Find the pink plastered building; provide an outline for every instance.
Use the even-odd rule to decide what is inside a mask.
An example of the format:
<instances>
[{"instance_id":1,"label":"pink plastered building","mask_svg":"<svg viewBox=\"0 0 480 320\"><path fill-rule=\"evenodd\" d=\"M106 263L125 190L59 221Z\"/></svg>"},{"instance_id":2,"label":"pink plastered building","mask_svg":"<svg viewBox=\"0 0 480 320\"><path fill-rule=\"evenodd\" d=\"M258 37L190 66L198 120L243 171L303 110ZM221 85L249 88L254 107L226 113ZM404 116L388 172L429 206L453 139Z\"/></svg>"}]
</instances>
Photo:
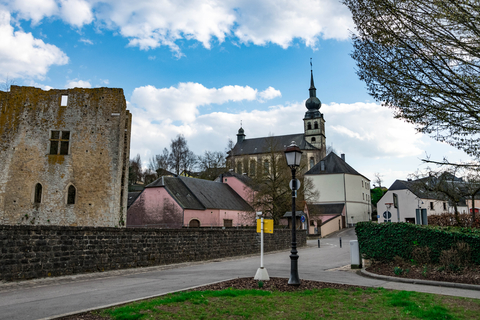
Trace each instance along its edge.
<instances>
[{"instance_id":1,"label":"pink plastered building","mask_svg":"<svg viewBox=\"0 0 480 320\"><path fill-rule=\"evenodd\" d=\"M245 183L235 176L226 174L225 179L222 175L215 181L183 177L161 177L146 187L127 211L127 227L179 228L184 227L232 227L254 225L255 221L254 211L247 201L251 193Z\"/></svg>"}]
</instances>

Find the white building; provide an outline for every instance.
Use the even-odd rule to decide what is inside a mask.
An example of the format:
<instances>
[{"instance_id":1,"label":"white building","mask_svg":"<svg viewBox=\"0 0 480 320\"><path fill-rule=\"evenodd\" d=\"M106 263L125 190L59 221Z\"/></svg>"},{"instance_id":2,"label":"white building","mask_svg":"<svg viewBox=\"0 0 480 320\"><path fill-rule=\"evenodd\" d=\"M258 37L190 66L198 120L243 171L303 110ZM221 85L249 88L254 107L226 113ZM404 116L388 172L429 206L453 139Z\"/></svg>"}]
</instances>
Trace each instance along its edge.
<instances>
[{"instance_id":1,"label":"white building","mask_svg":"<svg viewBox=\"0 0 480 320\"><path fill-rule=\"evenodd\" d=\"M337 213L342 216L342 226L354 224L361 221L369 221L371 217L370 180L358 172L345 162L345 154L340 158L335 153L331 152L305 174L305 177L312 181L314 188L319 193L318 198L314 199L312 207L320 205L328 205L341 204ZM315 219L313 211L309 209L309 215L311 221ZM311 227L319 227L311 224ZM334 214L334 212L329 212L329 214ZM317 223L315 220L313 224Z\"/></svg>"},{"instance_id":2,"label":"white building","mask_svg":"<svg viewBox=\"0 0 480 320\"><path fill-rule=\"evenodd\" d=\"M427 216L439 214L446 212L453 212L453 207L450 207L449 203L440 195L430 192L423 191L415 187L415 181L396 180L382 198L378 201L377 206L378 216L379 214L378 222L381 223L388 221L393 222L408 222L422 224L417 220L416 213L416 209L426 209ZM457 206L459 213L466 213L468 209L464 203ZM393 194L397 194L398 204L398 208L395 208L393 204L394 203ZM386 213L389 210L391 217Z\"/></svg>"}]
</instances>

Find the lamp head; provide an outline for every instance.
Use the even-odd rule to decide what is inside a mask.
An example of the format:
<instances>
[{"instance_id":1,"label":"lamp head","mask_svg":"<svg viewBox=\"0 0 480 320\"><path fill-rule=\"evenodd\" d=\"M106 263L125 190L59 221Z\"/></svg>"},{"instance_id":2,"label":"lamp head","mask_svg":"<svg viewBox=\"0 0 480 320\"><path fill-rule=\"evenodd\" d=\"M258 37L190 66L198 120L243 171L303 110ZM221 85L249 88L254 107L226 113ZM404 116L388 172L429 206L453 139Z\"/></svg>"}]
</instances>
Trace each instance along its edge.
<instances>
[{"instance_id":1,"label":"lamp head","mask_svg":"<svg viewBox=\"0 0 480 320\"><path fill-rule=\"evenodd\" d=\"M300 149L293 140L291 144L291 145L287 147L285 151L284 151L288 167L294 168L300 166L300 163L302 151Z\"/></svg>"}]
</instances>

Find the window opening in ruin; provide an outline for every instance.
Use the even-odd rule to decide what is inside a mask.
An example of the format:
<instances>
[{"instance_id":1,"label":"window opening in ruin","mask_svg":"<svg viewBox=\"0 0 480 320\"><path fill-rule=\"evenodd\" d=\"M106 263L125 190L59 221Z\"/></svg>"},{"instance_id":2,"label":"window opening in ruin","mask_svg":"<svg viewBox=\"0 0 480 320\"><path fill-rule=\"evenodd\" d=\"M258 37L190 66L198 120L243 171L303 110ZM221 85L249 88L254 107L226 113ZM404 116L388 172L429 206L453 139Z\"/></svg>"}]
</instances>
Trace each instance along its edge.
<instances>
[{"instance_id":1,"label":"window opening in ruin","mask_svg":"<svg viewBox=\"0 0 480 320\"><path fill-rule=\"evenodd\" d=\"M67 202L67 204L71 205L75 204L76 190L76 188L72 185L70 185L68 189Z\"/></svg>"},{"instance_id":2,"label":"window opening in ruin","mask_svg":"<svg viewBox=\"0 0 480 320\"><path fill-rule=\"evenodd\" d=\"M307 122L307 130L311 130L312 128L310 121L308 124Z\"/></svg>"},{"instance_id":3,"label":"window opening in ruin","mask_svg":"<svg viewBox=\"0 0 480 320\"><path fill-rule=\"evenodd\" d=\"M41 203L42 193L42 185L39 183L38 182L35 186L34 203Z\"/></svg>"},{"instance_id":4,"label":"window opening in ruin","mask_svg":"<svg viewBox=\"0 0 480 320\"><path fill-rule=\"evenodd\" d=\"M61 106L67 106L68 102L68 95L62 95L61 98Z\"/></svg>"},{"instance_id":5,"label":"window opening in ruin","mask_svg":"<svg viewBox=\"0 0 480 320\"><path fill-rule=\"evenodd\" d=\"M314 129L318 129L318 122L314 122Z\"/></svg>"},{"instance_id":6,"label":"window opening in ruin","mask_svg":"<svg viewBox=\"0 0 480 320\"><path fill-rule=\"evenodd\" d=\"M68 155L69 149L69 145L70 131L66 131L52 130L51 132L50 143L50 147L49 154L54 155Z\"/></svg>"}]
</instances>

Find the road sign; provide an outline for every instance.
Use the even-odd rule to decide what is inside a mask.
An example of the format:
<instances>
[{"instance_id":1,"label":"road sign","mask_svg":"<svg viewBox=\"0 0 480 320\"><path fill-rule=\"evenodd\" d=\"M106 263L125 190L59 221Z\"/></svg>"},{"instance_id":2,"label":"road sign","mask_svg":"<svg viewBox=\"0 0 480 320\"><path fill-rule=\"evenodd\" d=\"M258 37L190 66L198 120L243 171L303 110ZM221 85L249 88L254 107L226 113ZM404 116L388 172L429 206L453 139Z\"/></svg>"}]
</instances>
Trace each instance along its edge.
<instances>
[{"instance_id":1,"label":"road sign","mask_svg":"<svg viewBox=\"0 0 480 320\"><path fill-rule=\"evenodd\" d=\"M301 184L299 180L297 178L296 181L296 190L298 190L299 189ZM290 189L293 190L293 180L291 180L289 184Z\"/></svg>"},{"instance_id":2,"label":"road sign","mask_svg":"<svg viewBox=\"0 0 480 320\"><path fill-rule=\"evenodd\" d=\"M264 233L273 233L274 226L273 221L273 219L264 219L263 224L264 222ZM261 219L257 219L257 233L261 233Z\"/></svg>"},{"instance_id":3,"label":"road sign","mask_svg":"<svg viewBox=\"0 0 480 320\"><path fill-rule=\"evenodd\" d=\"M303 224L305 221L305 216L301 216L301 217L300 219Z\"/></svg>"},{"instance_id":4,"label":"road sign","mask_svg":"<svg viewBox=\"0 0 480 320\"><path fill-rule=\"evenodd\" d=\"M383 218L386 219L391 219L391 215L392 216L391 212L387 211L386 210L383 214Z\"/></svg>"}]
</instances>

